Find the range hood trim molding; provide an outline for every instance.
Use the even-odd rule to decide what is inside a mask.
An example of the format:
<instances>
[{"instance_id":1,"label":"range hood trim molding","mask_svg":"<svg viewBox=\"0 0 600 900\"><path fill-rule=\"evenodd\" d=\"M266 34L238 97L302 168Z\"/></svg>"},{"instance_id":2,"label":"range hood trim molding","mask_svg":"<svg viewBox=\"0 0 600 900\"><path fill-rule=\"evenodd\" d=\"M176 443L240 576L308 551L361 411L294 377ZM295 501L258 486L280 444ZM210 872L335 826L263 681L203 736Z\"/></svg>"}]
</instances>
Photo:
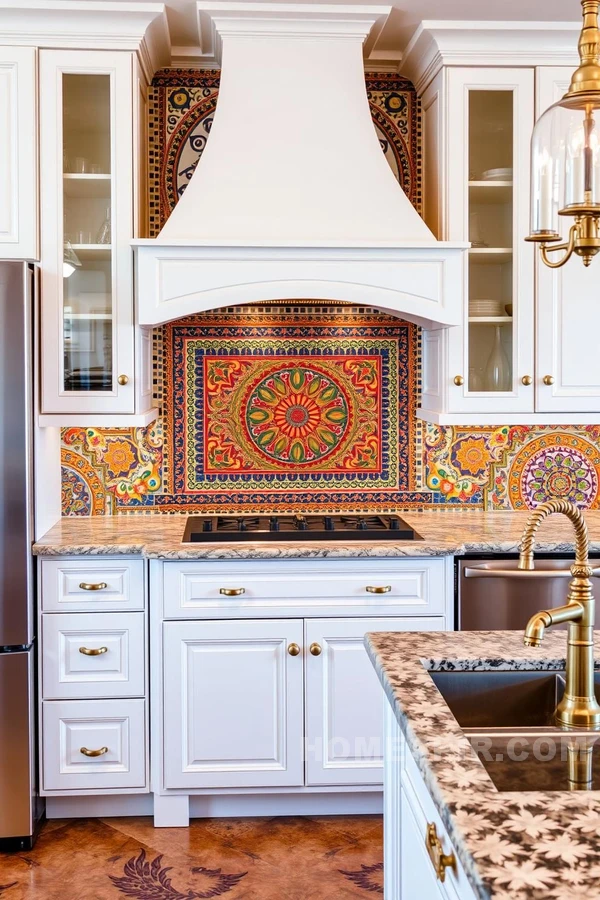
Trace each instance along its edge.
<instances>
[{"instance_id":1,"label":"range hood trim molding","mask_svg":"<svg viewBox=\"0 0 600 900\"><path fill-rule=\"evenodd\" d=\"M430 329L459 325L463 317L462 293L464 256L468 244L460 242L415 243L414 247L244 247L159 244L154 240L137 240L135 244L137 271L137 295L145 301L138 305L138 324L155 326L202 312L232 306L274 301L350 302L362 306L377 308Z\"/></svg>"}]
</instances>

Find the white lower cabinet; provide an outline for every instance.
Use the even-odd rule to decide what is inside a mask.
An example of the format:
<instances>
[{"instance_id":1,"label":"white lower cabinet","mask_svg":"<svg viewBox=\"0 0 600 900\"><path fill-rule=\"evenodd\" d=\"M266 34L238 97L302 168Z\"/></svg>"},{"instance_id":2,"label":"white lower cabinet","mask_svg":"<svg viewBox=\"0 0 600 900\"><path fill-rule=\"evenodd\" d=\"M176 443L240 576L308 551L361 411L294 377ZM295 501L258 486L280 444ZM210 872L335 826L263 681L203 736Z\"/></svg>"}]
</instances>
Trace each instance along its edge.
<instances>
[{"instance_id":1,"label":"white lower cabinet","mask_svg":"<svg viewBox=\"0 0 600 900\"><path fill-rule=\"evenodd\" d=\"M259 786L299 786L304 780L302 752L303 710L302 620L280 620L176 622L164 623L164 780L166 788L244 787Z\"/></svg>"},{"instance_id":2,"label":"white lower cabinet","mask_svg":"<svg viewBox=\"0 0 600 900\"><path fill-rule=\"evenodd\" d=\"M450 842L449 836L421 775L406 744L391 707L385 698L384 703L385 733L384 828L384 891L386 900L475 900L475 894ZM427 847L430 830L435 827L435 840L439 841L442 853L455 856L455 866L445 868L443 880L438 876Z\"/></svg>"},{"instance_id":3,"label":"white lower cabinet","mask_svg":"<svg viewBox=\"0 0 600 900\"><path fill-rule=\"evenodd\" d=\"M419 631L440 630L444 628L444 618L379 617L381 618L307 619L305 623L306 697L306 785L321 785L382 784L383 744L380 682L364 648L364 636L367 632L384 631Z\"/></svg>"}]
</instances>

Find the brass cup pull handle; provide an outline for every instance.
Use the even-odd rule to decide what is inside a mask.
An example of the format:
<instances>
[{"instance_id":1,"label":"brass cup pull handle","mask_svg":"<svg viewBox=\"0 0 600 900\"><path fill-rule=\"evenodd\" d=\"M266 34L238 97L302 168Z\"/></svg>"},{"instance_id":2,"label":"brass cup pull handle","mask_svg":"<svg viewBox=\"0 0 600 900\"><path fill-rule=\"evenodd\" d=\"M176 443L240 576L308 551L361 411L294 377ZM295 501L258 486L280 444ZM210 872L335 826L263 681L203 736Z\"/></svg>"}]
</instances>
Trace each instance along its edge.
<instances>
[{"instance_id":1,"label":"brass cup pull handle","mask_svg":"<svg viewBox=\"0 0 600 900\"><path fill-rule=\"evenodd\" d=\"M241 587L242 588L220 588L220 594L226 596L239 596L245 594L245 588Z\"/></svg>"},{"instance_id":2,"label":"brass cup pull handle","mask_svg":"<svg viewBox=\"0 0 600 900\"><path fill-rule=\"evenodd\" d=\"M322 647L316 642L314 642L310 645L309 650L310 654L316 657L322 654Z\"/></svg>"},{"instance_id":3,"label":"brass cup pull handle","mask_svg":"<svg viewBox=\"0 0 600 900\"><path fill-rule=\"evenodd\" d=\"M79 584L79 589L87 591L98 591L106 589L108 587L107 583L103 582L97 583L87 583L83 582Z\"/></svg>"},{"instance_id":4,"label":"brass cup pull handle","mask_svg":"<svg viewBox=\"0 0 600 900\"><path fill-rule=\"evenodd\" d=\"M82 655L91 656L99 656L108 652L108 647L103 646L99 648L92 648L80 647L79 651Z\"/></svg>"},{"instance_id":5,"label":"brass cup pull handle","mask_svg":"<svg viewBox=\"0 0 600 900\"><path fill-rule=\"evenodd\" d=\"M288 646L287 650L289 655L295 657L299 655L301 651L300 647L297 643L292 642Z\"/></svg>"},{"instance_id":6,"label":"brass cup pull handle","mask_svg":"<svg viewBox=\"0 0 600 900\"><path fill-rule=\"evenodd\" d=\"M544 385L549 386L553 385L554 383L554 377L550 375L547 375L543 377L543 381Z\"/></svg>"},{"instance_id":7,"label":"brass cup pull handle","mask_svg":"<svg viewBox=\"0 0 600 900\"><path fill-rule=\"evenodd\" d=\"M90 758L94 758L102 756L108 753L108 747L104 746L98 749L92 750L85 747L80 747L80 753L85 756Z\"/></svg>"},{"instance_id":8,"label":"brass cup pull handle","mask_svg":"<svg viewBox=\"0 0 600 900\"><path fill-rule=\"evenodd\" d=\"M374 594L382 594L390 592L392 588L391 585L386 585L384 586L366 586L365 591Z\"/></svg>"},{"instance_id":9,"label":"brass cup pull handle","mask_svg":"<svg viewBox=\"0 0 600 900\"><path fill-rule=\"evenodd\" d=\"M425 841L428 854L433 865L438 879L443 883L445 881L446 869L449 868L456 872L456 859L454 853L444 854L441 842L438 836L435 823L428 823L426 832Z\"/></svg>"}]
</instances>

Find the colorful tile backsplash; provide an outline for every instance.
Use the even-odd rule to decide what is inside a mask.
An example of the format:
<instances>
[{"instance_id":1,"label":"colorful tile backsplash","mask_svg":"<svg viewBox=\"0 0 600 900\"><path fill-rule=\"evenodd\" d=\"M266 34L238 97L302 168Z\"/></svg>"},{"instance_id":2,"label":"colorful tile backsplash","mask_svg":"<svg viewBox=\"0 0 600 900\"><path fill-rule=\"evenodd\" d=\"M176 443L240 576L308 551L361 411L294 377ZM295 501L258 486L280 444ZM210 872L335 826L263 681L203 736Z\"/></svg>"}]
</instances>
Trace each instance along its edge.
<instances>
[{"instance_id":1,"label":"colorful tile backsplash","mask_svg":"<svg viewBox=\"0 0 600 900\"><path fill-rule=\"evenodd\" d=\"M62 429L62 506L64 515L138 514L145 511L182 512L228 508L228 512L290 508L360 510L467 504L492 509L531 508L551 496L566 497L583 506L600 507L600 427L436 427L415 419L420 379L420 336L417 327L366 308L312 304L290 306L285 303L221 310L166 325L155 333L156 393L162 415L151 427L136 429ZM218 71L164 70L156 75L150 99L150 233L157 233L188 183L210 133L218 92ZM375 127L388 163L418 210L421 202L418 109L414 90L409 83L389 74L368 74L367 89Z\"/></svg>"}]
</instances>

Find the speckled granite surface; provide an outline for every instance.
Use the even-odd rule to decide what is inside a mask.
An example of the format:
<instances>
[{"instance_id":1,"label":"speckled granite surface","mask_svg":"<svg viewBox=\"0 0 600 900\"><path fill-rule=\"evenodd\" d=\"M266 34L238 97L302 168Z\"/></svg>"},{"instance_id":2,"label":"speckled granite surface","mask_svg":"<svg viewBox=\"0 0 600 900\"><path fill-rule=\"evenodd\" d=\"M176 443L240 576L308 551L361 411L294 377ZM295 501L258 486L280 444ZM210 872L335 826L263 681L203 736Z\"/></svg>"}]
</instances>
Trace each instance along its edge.
<instances>
[{"instance_id":1,"label":"speckled granite surface","mask_svg":"<svg viewBox=\"0 0 600 900\"><path fill-rule=\"evenodd\" d=\"M487 512L475 510L405 512L397 511L423 537L422 541L353 542L344 544L311 542L237 543L228 544L212 543L189 545L181 544L187 516L144 515L79 518L63 518L33 546L37 555L143 555L150 558L181 559L206 558L210 559L354 557L390 557L454 555L469 552L517 552L522 531L529 514L524 512ZM561 516L554 516L542 524L538 534L537 550L548 552L565 552L573 549L573 533L569 522ZM600 552L600 511L586 511L585 515L590 534L592 551Z\"/></svg>"},{"instance_id":2,"label":"speckled granite surface","mask_svg":"<svg viewBox=\"0 0 600 900\"><path fill-rule=\"evenodd\" d=\"M573 900L578 897L600 898L600 791L580 792L558 791L499 792L474 752L426 670L485 669L555 669L563 667L567 632L548 634L541 649L523 647L521 632L461 632L457 633L383 633L367 635L366 646L410 749L478 897L502 900L525 898L552 900ZM597 666L600 659L600 633L596 632Z\"/></svg>"}]
</instances>

